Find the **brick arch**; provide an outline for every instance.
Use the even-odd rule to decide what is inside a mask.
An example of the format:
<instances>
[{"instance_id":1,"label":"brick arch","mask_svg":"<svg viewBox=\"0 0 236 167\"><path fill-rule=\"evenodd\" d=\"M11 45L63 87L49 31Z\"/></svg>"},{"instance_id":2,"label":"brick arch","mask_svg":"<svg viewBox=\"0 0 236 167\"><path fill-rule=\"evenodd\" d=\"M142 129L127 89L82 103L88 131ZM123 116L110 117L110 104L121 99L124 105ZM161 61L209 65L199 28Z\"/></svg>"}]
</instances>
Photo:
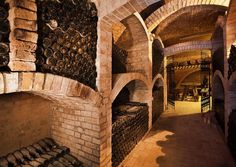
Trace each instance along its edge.
<instances>
[{"instance_id":1,"label":"brick arch","mask_svg":"<svg viewBox=\"0 0 236 167\"><path fill-rule=\"evenodd\" d=\"M199 1L193 0L171 0L171 1L161 7L151 14L145 21L146 24L148 28L149 32L151 32L164 20L172 14L181 9L185 7L200 5L216 5L228 7L229 3L230 0L226 0L222 1L216 0L197 0Z\"/></svg>"},{"instance_id":2,"label":"brick arch","mask_svg":"<svg viewBox=\"0 0 236 167\"><path fill-rule=\"evenodd\" d=\"M110 97L111 102L113 102L122 89L129 83L132 81L136 81L134 80L141 81L145 86L147 91L148 89L150 84L149 83L147 79L143 74L137 73L125 73L123 74L117 74L113 76L113 88L111 92Z\"/></svg>"},{"instance_id":3,"label":"brick arch","mask_svg":"<svg viewBox=\"0 0 236 167\"><path fill-rule=\"evenodd\" d=\"M111 1L97 0L95 1L98 11L98 13L99 17L107 21L108 23L113 24L118 22L122 20L136 12L140 12L149 6L155 3L161 1L159 0L127 0Z\"/></svg>"},{"instance_id":4,"label":"brick arch","mask_svg":"<svg viewBox=\"0 0 236 167\"><path fill-rule=\"evenodd\" d=\"M160 44L163 49L165 48L162 40L160 36L155 36L155 40L158 40Z\"/></svg>"},{"instance_id":5,"label":"brick arch","mask_svg":"<svg viewBox=\"0 0 236 167\"><path fill-rule=\"evenodd\" d=\"M168 28L169 25L171 25L171 23L175 21L178 17L184 14L187 15L185 14L192 13L194 11L198 13L198 12L205 11L218 11L225 12L227 9L228 8L224 6L214 5L194 5L196 6L191 6L185 7L177 11L169 17L162 21L161 24L160 23L155 31L156 34L158 34L167 28ZM225 16L220 16L223 17Z\"/></svg>"},{"instance_id":6,"label":"brick arch","mask_svg":"<svg viewBox=\"0 0 236 167\"><path fill-rule=\"evenodd\" d=\"M148 31L144 22L139 13L136 12L120 22L126 27L126 28L122 35L121 35L116 43L119 47L127 51L127 53L128 53L126 66L127 72L139 72L145 75L149 76L151 74L149 74L151 70L151 56L152 56L150 52L151 49L149 43L151 37ZM144 63L139 63L142 62Z\"/></svg>"},{"instance_id":7,"label":"brick arch","mask_svg":"<svg viewBox=\"0 0 236 167\"><path fill-rule=\"evenodd\" d=\"M152 82L152 88L153 88L156 82L156 81L161 80L162 84L161 86L165 87L164 86L164 79L162 75L161 74L157 74L154 78Z\"/></svg>"},{"instance_id":8,"label":"brick arch","mask_svg":"<svg viewBox=\"0 0 236 167\"><path fill-rule=\"evenodd\" d=\"M179 81L176 86L176 88L179 88L181 84L186 78L192 74L197 72L201 70L199 69L195 69L191 71L184 75Z\"/></svg>"},{"instance_id":9,"label":"brick arch","mask_svg":"<svg viewBox=\"0 0 236 167\"><path fill-rule=\"evenodd\" d=\"M19 92L26 92L36 94L48 99L53 100L59 101L60 99L63 101L81 99L95 105L99 105L101 98L99 94L89 87L80 83L77 81L67 78L47 73L46 74L42 73L26 72L13 72L11 73L0 73L0 94L14 93Z\"/></svg>"},{"instance_id":10,"label":"brick arch","mask_svg":"<svg viewBox=\"0 0 236 167\"><path fill-rule=\"evenodd\" d=\"M218 93L223 93L221 92L225 93L225 87L226 89L225 85L226 87L225 82L225 80L221 72L222 71L216 70L213 76L212 81L212 89L214 99L217 95L217 97L221 96L224 97L224 94L217 94L217 92L215 92L218 91ZM221 85L223 90L220 90L220 89ZM217 89L216 91L215 89L216 86L217 88Z\"/></svg>"},{"instance_id":11,"label":"brick arch","mask_svg":"<svg viewBox=\"0 0 236 167\"><path fill-rule=\"evenodd\" d=\"M174 54L182 53L187 51L202 50L208 50L212 49L212 41L188 41L190 42L185 42L177 44L164 48L164 55L167 56L176 55Z\"/></svg>"}]
</instances>

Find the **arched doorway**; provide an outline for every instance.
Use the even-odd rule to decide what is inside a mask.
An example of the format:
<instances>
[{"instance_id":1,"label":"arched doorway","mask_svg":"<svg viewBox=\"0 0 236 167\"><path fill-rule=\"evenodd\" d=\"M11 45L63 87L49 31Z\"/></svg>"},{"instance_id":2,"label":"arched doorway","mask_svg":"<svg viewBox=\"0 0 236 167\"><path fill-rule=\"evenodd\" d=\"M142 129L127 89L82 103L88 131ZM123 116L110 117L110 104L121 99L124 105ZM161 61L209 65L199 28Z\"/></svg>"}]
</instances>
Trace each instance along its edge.
<instances>
[{"instance_id":1,"label":"arched doorway","mask_svg":"<svg viewBox=\"0 0 236 167\"><path fill-rule=\"evenodd\" d=\"M225 125L225 120L224 103L224 88L223 83L219 75L216 75L213 79L213 110L215 113L216 118L219 124L223 131L224 133Z\"/></svg>"},{"instance_id":2,"label":"arched doorway","mask_svg":"<svg viewBox=\"0 0 236 167\"><path fill-rule=\"evenodd\" d=\"M153 98L152 105L152 124L154 124L159 117L164 111L164 97L163 80L160 78L158 78L155 82L152 89L152 94Z\"/></svg>"}]
</instances>

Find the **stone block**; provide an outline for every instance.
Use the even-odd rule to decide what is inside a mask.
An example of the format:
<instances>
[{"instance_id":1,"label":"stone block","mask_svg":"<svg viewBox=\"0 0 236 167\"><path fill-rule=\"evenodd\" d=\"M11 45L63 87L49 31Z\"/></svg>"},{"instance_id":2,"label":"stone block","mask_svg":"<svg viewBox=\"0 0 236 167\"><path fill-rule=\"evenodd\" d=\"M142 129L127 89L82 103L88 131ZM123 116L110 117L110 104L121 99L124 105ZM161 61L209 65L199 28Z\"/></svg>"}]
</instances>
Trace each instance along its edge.
<instances>
[{"instance_id":1,"label":"stone block","mask_svg":"<svg viewBox=\"0 0 236 167\"><path fill-rule=\"evenodd\" d=\"M41 73L35 73L34 76L33 90L37 91L41 91L43 88L43 87L45 80L45 74Z\"/></svg>"},{"instance_id":2,"label":"stone block","mask_svg":"<svg viewBox=\"0 0 236 167\"><path fill-rule=\"evenodd\" d=\"M63 79L63 77L55 75L54 79L53 80L52 87L51 85L51 90L55 91L54 92L59 94L61 90Z\"/></svg>"},{"instance_id":3,"label":"stone block","mask_svg":"<svg viewBox=\"0 0 236 167\"><path fill-rule=\"evenodd\" d=\"M30 52L35 52L35 51L37 48L37 44L30 42L17 40L15 39L11 39L10 48L11 50L17 48L17 50L22 50Z\"/></svg>"},{"instance_id":4,"label":"stone block","mask_svg":"<svg viewBox=\"0 0 236 167\"><path fill-rule=\"evenodd\" d=\"M10 34L10 42L13 38L14 39L30 42L35 43L37 43L38 38L38 34L36 32L32 32L20 29L16 29L13 31L14 32Z\"/></svg>"},{"instance_id":5,"label":"stone block","mask_svg":"<svg viewBox=\"0 0 236 167\"><path fill-rule=\"evenodd\" d=\"M80 95L81 89L83 88L83 84L80 83L74 80L71 80L68 87L66 95L72 97L79 97Z\"/></svg>"},{"instance_id":6,"label":"stone block","mask_svg":"<svg viewBox=\"0 0 236 167\"><path fill-rule=\"evenodd\" d=\"M8 65L12 72L13 71L36 71L36 68L35 63L31 62L15 61L10 61Z\"/></svg>"},{"instance_id":7,"label":"stone block","mask_svg":"<svg viewBox=\"0 0 236 167\"><path fill-rule=\"evenodd\" d=\"M43 89L44 90L51 90L51 88L55 75L47 73L45 77L45 83Z\"/></svg>"},{"instance_id":8,"label":"stone block","mask_svg":"<svg viewBox=\"0 0 236 167\"><path fill-rule=\"evenodd\" d=\"M84 99L86 99L90 96L91 92L92 91L90 87L86 86L83 86L80 93L80 97Z\"/></svg>"},{"instance_id":9,"label":"stone block","mask_svg":"<svg viewBox=\"0 0 236 167\"><path fill-rule=\"evenodd\" d=\"M3 73L4 80L5 86L4 92L6 93L10 93L17 92L18 90L18 79L19 81L18 77L18 73Z\"/></svg>"},{"instance_id":10,"label":"stone block","mask_svg":"<svg viewBox=\"0 0 236 167\"><path fill-rule=\"evenodd\" d=\"M33 82L33 73L27 72L22 72L24 73L20 73L19 76L19 91L30 91L32 90Z\"/></svg>"},{"instance_id":11,"label":"stone block","mask_svg":"<svg viewBox=\"0 0 236 167\"><path fill-rule=\"evenodd\" d=\"M37 20L37 13L33 11L30 11L26 9L16 7L12 7L9 11L9 15L8 19L11 23L15 18L19 18L27 20Z\"/></svg>"},{"instance_id":12,"label":"stone block","mask_svg":"<svg viewBox=\"0 0 236 167\"><path fill-rule=\"evenodd\" d=\"M6 0L7 3L9 3L9 5L12 9L12 7L17 7L24 8L29 10L34 11L36 12L37 10L37 6L35 2L36 1L26 0Z\"/></svg>"},{"instance_id":13,"label":"stone block","mask_svg":"<svg viewBox=\"0 0 236 167\"><path fill-rule=\"evenodd\" d=\"M4 86L5 86L4 82L4 78L2 73L0 73L0 94L3 94L4 92Z\"/></svg>"},{"instance_id":14,"label":"stone block","mask_svg":"<svg viewBox=\"0 0 236 167\"><path fill-rule=\"evenodd\" d=\"M36 57L35 53L29 52L30 51L20 50L12 50L10 53L10 60L17 61L21 61L34 62L36 61Z\"/></svg>"},{"instance_id":15,"label":"stone block","mask_svg":"<svg viewBox=\"0 0 236 167\"><path fill-rule=\"evenodd\" d=\"M10 24L12 30L17 29L17 28L31 31L35 31L36 33L37 29L37 21L35 20L28 20L17 18L13 19L14 21L10 22L11 26Z\"/></svg>"},{"instance_id":16,"label":"stone block","mask_svg":"<svg viewBox=\"0 0 236 167\"><path fill-rule=\"evenodd\" d=\"M66 94L68 88L71 81L72 81L74 80L64 77L63 78L61 88L61 92L62 94Z\"/></svg>"}]
</instances>

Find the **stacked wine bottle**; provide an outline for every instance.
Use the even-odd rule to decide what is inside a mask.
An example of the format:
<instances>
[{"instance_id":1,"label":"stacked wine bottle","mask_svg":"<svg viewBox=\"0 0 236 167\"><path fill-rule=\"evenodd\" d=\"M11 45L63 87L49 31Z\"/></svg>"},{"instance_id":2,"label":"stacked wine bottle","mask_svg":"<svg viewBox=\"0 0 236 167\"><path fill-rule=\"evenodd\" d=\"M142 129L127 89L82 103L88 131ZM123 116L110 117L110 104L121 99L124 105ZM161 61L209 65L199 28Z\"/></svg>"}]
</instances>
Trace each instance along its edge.
<instances>
[{"instance_id":1,"label":"stacked wine bottle","mask_svg":"<svg viewBox=\"0 0 236 167\"><path fill-rule=\"evenodd\" d=\"M133 103L127 103L123 105L121 105L113 109L113 113L112 138L112 166L115 167L119 165L132 150L142 138L148 130L148 108L147 104L141 103L137 103L131 102Z\"/></svg>"},{"instance_id":2,"label":"stacked wine bottle","mask_svg":"<svg viewBox=\"0 0 236 167\"><path fill-rule=\"evenodd\" d=\"M10 27L8 19L7 21L9 7L4 3L4 0L2 1L0 1L0 68L2 68L8 65L9 61L9 39Z\"/></svg>"},{"instance_id":3,"label":"stacked wine bottle","mask_svg":"<svg viewBox=\"0 0 236 167\"><path fill-rule=\"evenodd\" d=\"M96 77L97 76L95 62L96 56L97 34L97 12L95 4L86 0L59 0L55 1L49 0L38 1L38 27L39 36L37 54L37 60L36 62L38 71L48 72L67 77L74 79L95 89Z\"/></svg>"},{"instance_id":4,"label":"stacked wine bottle","mask_svg":"<svg viewBox=\"0 0 236 167\"><path fill-rule=\"evenodd\" d=\"M49 138L45 138L34 144L24 148L22 148L18 150L3 157L0 157L0 167L83 167L83 164L76 158L70 154L70 152L69 148L63 146L59 146L54 140Z\"/></svg>"},{"instance_id":5,"label":"stacked wine bottle","mask_svg":"<svg viewBox=\"0 0 236 167\"><path fill-rule=\"evenodd\" d=\"M114 74L119 73L123 73L127 72L126 66L128 53L124 50L119 47L115 44L113 42L112 49L112 73Z\"/></svg>"},{"instance_id":6,"label":"stacked wine bottle","mask_svg":"<svg viewBox=\"0 0 236 167\"><path fill-rule=\"evenodd\" d=\"M236 48L233 44L231 47L229 58L228 57L229 68L228 75L229 73L228 77L230 77L233 72L236 71Z\"/></svg>"}]
</instances>

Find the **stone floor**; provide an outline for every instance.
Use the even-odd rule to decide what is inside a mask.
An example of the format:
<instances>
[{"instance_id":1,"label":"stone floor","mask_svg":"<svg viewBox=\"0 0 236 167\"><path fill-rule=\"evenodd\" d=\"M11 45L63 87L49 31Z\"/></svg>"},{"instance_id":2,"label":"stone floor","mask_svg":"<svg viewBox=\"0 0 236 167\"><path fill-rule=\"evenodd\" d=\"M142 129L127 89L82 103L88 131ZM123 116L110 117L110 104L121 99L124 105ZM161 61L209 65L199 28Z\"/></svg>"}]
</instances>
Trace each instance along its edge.
<instances>
[{"instance_id":1,"label":"stone floor","mask_svg":"<svg viewBox=\"0 0 236 167\"><path fill-rule=\"evenodd\" d=\"M159 119L154 125L153 128L143 141L138 144L125 161L121 166L126 167L236 167L235 163L230 154L228 149L223 140L222 133L214 126L209 125L205 123L202 118L200 113L191 113L191 111L185 112L166 111Z\"/></svg>"}]
</instances>

